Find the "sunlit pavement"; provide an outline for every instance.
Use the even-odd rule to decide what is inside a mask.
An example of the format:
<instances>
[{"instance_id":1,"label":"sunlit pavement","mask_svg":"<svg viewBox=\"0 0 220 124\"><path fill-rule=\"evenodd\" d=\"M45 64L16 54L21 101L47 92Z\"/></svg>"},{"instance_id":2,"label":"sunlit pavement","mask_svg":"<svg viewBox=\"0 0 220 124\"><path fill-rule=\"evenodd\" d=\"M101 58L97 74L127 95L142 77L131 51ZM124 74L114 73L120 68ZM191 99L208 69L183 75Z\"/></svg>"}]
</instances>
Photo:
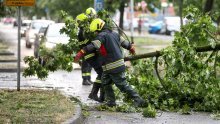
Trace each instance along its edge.
<instances>
[{"instance_id":1,"label":"sunlit pavement","mask_svg":"<svg viewBox=\"0 0 220 124\"><path fill-rule=\"evenodd\" d=\"M211 118L209 113L194 113L191 115L182 115L178 113L164 112L158 111L157 118L145 118L139 113L130 113L110 112L90 111L90 115L88 117L85 121L86 124L147 124L145 123L154 124L219 124L220 122ZM21 75L21 89L48 89L50 90L55 89L59 90L64 94L68 96L72 96L77 97L84 103L90 106L100 104L92 100L88 99L88 95L92 87L92 86L82 86L81 70L73 70L72 72L58 71L49 74L48 78L44 80L40 80L36 77L28 77L26 78ZM11 42L12 47L12 51L16 52L16 48L17 28L13 28L12 26L8 25L6 26L0 23L0 38L2 38L2 33L7 42ZM17 85L17 73L4 73L0 72L0 88L7 88L16 89ZM22 47L22 56L33 55L33 49L26 49L24 45L24 40L21 41ZM94 81L96 76L95 72L92 70L92 80Z\"/></svg>"}]
</instances>

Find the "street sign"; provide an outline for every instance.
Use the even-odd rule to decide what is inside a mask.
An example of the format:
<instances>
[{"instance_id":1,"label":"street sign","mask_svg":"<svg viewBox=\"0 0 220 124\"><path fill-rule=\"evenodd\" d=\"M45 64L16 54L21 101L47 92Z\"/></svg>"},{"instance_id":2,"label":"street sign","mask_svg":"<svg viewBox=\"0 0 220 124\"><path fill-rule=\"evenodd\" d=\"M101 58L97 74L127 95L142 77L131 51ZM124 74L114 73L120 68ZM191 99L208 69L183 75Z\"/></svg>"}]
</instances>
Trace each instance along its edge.
<instances>
[{"instance_id":1,"label":"street sign","mask_svg":"<svg viewBox=\"0 0 220 124\"><path fill-rule=\"evenodd\" d=\"M34 6L35 4L35 0L4 0L4 5L9 6Z\"/></svg>"},{"instance_id":2,"label":"street sign","mask_svg":"<svg viewBox=\"0 0 220 124\"><path fill-rule=\"evenodd\" d=\"M95 0L94 3L94 7L96 11L99 11L103 9L104 5L104 0Z\"/></svg>"}]
</instances>

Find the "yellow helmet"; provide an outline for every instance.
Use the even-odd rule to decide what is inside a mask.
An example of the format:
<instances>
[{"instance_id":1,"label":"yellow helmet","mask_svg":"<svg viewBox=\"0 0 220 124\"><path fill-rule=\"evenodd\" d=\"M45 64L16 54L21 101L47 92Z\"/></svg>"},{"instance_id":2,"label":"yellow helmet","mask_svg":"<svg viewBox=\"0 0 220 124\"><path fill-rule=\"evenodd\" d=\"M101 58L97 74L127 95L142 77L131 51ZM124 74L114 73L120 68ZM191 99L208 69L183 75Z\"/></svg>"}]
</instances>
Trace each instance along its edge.
<instances>
[{"instance_id":1,"label":"yellow helmet","mask_svg":"<svg viewBox=\"0 0 220 124\"><path fill-rule=\"evenodd\" d=\"M90 31L93 32L98 30L99 31L104 27L105 23L102 19L96 18L98 19L95 19L91 22L90 27Z\"/></svg>"},{"instance_id":2,"label":"yellow helmet","mask_svg":"<svg viewBox=\"0 0 220 124\"><path fill-rule=\"evenodd\" d=\"M82 13L78 15L77 14L76 20L79 21L83 21L88 18L86 15L87 14Z\"/></svg>"},{"instance_id":3,"label":"yellow helmet","mask_svg":"<svg viewBox=\"0 0 220 124\"><path fill-rule=\"evenodd\" d=\"M86 14L89 15L96 15L96 10L94 8L90 7L91 8L86 9Z\"/></svg>"}]
</instances>

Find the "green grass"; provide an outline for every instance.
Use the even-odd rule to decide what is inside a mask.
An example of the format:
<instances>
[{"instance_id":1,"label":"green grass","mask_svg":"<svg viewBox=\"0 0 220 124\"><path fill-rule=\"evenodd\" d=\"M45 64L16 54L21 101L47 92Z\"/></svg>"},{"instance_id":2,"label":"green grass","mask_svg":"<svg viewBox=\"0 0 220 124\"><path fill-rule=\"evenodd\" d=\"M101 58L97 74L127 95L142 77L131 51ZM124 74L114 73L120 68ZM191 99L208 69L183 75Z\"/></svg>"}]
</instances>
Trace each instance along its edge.
<instances>
[{"instance_id":1,"label":"green grass","mask_svg":"<svg viewBox=\"0 0 220 124\"><path fill-rule=\"evenodd\" d=\"M0 123L22 123L20 124L27 123L61 123L72 116L74 113L74 103L72 102L64 96L59 93L59 92L54 90L50 91L40 90L22 90L18 92L19 91L13 90L0 90Z\"/></svg>"},{"instance_id":2,"label":"green grass","mask_svg":"<svg viewBox=\"0 0 220 124\"><path fill-rule=\"evenodd\" d=\"M163 40L151 38L145 37L135 37L134 40L135 44L138 45L171 45L172 41Z\"/></svg>"},{"instance_id":3,"label":"green grass","mask_svg":"<svg viewBox=\"0 0 220 124\"><path fill-rule=\"evenodd\" d=\"M137 54L141 54L145 53L158 51L162 49L163 48L167 47L167 46L172 44L172 42L171 41L167 41L150 38L144 37L136 37L135 39L134 37L134 42Z\"/></svg>"}]
</instances>

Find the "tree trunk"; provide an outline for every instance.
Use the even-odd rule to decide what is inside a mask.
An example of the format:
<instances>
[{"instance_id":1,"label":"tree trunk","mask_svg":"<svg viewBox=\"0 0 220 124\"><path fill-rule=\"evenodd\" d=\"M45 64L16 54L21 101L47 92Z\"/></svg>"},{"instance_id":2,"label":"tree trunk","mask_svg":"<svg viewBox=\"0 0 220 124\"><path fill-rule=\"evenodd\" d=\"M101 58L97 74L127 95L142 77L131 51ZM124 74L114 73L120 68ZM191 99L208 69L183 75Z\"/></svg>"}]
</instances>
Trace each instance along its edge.
<instances>
[{"instance_id":1,"label":"tree trunk","mask_svg":"<svg viewBox=\"0 0 220 124\"><path fill-rule=\"evenodd\" d=\"M130 56L124 58L125 61L129 61L134 60L141 59L145 58L158 57L162 55L160 52L161 51L155 51L157 52L152 52L138 55ZM216 44L215 48L211 48L213 47L210 45L199 47L197 47L195 48L196 52L200 52L215 51L220 50L220 44Z\"/></svg>"},{"instance_id":2,"label":"tree trunk","mask_svg":"<svg viewBox=\"0 0 220 124\"><path fill-rule=\"evenodd\" d=\"M183 0L179 0L179 11L180 21L181 27L183 24L182 14L183 6Z\"/></svg>"},{"instance_id":3,"label":"tree trunk","mask_svg":"<svg viewBox=\"0 0 220 124\"><path fill-rule=\"evenodd\" d=\"M204 12L206 13L211 11L213 7L214 0L206 0L206 2L204 8Z\"/></svg>"},{"instance_id":4,"label":"tree trunk","mask_svg":"<svg viewBox=\"0 0 220 124\"><path fill-rule=\"evenodd\" d=\"M220 15L217 20L217 24L220 25Z\"/></svg>"},{"instance_id":5,"label":"tree trunk","mask_svg":"<svg viewBox=\"0 0 220 124\"><path fill-rule=\"evenodd\" d=\"M121 0L119 9L120 13L119 27L122 29L123 29L123 22L124 14L125 0ZM119 32L120 36L122 33L120 29Z\"/></svg>"},{"instance_id":6,"label":"tree trunk","mask_svg":"<svg viewBox=\"0 0 220 124\"><path fill-rule=\"evenodd\" d=\"M107 11L112 11L110 12L114 11L114 8L112 7L113 1L113 0L107 0L105 6L105 7Z\"/></svg>"}]
</instances>

